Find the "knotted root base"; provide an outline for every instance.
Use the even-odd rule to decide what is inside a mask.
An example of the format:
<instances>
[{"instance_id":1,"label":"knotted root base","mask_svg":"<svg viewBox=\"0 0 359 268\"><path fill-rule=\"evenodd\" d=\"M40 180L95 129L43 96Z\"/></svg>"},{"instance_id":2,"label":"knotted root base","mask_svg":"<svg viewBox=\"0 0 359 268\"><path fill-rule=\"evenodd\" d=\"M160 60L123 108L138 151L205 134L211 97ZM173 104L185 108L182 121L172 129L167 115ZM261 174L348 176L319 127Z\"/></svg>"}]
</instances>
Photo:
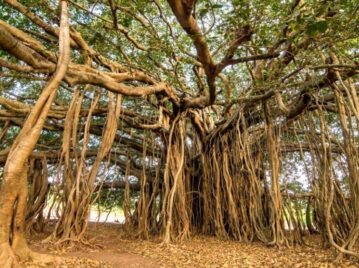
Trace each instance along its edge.
<instances>
[{"instance_id":1,"label":"knotted root base","mask_svg":"<svg viewBox=\"0 0 359 268\"><path fill-rule=\"evenodd\" d=\"M0 267L5 268L15 268L20 267L16 257L12 249L9 244L5 243L4 243L0 245Z\"/></svg>"},{"instance_id":2,"label":"knotted root base","mask_svg":"<svg viewBox=\"0 0 359 268\"><path fill-rule=\"evenodd\" d=\"M53 256L46 254L42 254L35 252L31 250L26 246L14 250L9 244L5 243L0 246L0 268L19 268L24 266L24 263L30 262L34 264L39 265L39 267L47 267L52 264L56 266L57 264L61 264L63 260L59 257Z\"/></svg>"}]
</instances>

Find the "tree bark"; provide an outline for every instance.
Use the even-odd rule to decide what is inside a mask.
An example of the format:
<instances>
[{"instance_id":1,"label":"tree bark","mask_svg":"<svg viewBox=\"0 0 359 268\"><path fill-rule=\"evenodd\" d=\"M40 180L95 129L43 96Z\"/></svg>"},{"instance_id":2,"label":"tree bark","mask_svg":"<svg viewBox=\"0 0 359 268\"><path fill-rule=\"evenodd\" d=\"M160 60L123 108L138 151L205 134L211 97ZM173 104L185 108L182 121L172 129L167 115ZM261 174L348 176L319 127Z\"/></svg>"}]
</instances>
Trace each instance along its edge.
<instances>
[{"instance_id":1,"label":"tree bark","mask_svg":"<svg viewBox=\"0 0 359 268\"><path fill-rule=\"evenodd\" d=\"M25 236L25 214L27 199L27 167L29 157L33 149L36 144L59 86L66 73L68 64L70 60L70 46L68 16L67 5L66 1L61 0L61 16L59 40L59 58L55 72L47 84L25 122L23 127L14 142L10 150L4 169L4 176L0 191L0 267L7 268L15 267L19 266L17 259L26 260L31 259L36 261L41 260L43 263L54 259L32 252L28 247Z\"/></svg>"}]
</instances>

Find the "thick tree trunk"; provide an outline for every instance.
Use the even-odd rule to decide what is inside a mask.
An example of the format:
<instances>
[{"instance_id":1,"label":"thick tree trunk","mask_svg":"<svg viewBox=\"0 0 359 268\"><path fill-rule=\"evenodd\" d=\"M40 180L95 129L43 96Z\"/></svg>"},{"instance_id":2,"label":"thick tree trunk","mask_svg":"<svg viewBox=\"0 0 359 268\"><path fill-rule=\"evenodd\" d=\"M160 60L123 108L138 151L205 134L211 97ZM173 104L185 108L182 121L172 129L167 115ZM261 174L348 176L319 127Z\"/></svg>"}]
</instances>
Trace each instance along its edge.
<instances>
[{"instance_id":1,"label":"thick tree trunk","mask_svg":"<svg viewBox=\"0 0 359 268\"><path fill-rule=\"evenodd\" d=\"M65 75L70 58L69 31L67 9L67 5L66 1L61 1L61 18L59 39L60 47L58 64L55 72L47 84L25 122L23 127L13 144L10 150L4 169L4 176L0 191L0 267L9 268L18 266L17 257L23 260L31 259L43 262L47 262L54 259L33 252L28 248L25 236L25 214L27 199L27 163L30 155L37 142L54 98L57 90L62 80Z\"/></svg>"}]
</instances>

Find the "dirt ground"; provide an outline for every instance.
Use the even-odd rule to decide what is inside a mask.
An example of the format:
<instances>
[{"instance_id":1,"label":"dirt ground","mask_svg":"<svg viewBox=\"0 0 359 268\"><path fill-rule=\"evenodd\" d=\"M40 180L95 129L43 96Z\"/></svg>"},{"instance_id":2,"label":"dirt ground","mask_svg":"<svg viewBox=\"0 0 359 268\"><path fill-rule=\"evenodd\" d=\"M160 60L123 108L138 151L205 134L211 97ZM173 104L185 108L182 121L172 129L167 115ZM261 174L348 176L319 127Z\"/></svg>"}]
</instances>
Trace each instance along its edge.
<instances>
[{"instance_id":1,"label":"dirt ground","mask_svg":"<svg viewBox=\"0 0 359 268\"><path fill-rule=\"evenodd\" d=\"M89 231L89 238L93 247L69 248L58 248L51 244L40 243L44 236L38 236L30 238L30 244L33 249L40 252L61 256L61 263L51 266L56 268L97 267L108 268L113 267L142 267L146 268L169 267L208 267L212 268L223 267L288 267L292 268L307 267L348 267L352 268L359 267L359 261L344 259L335 262L335 253L331 250L320 248L320 237L311 237L306 240L309 246L296 246L289 248L280 248L268 247L260 243L242 243L235 241L224 241L212 237L196 236L189 240L178 244L162 245L159 239L144 240L132 239L125 236L121 226L117 224L100 224L96 226L92 225ZM40 267L50 267L26 262L25 267L35 268Z\"/></svg>"}]
</instances>

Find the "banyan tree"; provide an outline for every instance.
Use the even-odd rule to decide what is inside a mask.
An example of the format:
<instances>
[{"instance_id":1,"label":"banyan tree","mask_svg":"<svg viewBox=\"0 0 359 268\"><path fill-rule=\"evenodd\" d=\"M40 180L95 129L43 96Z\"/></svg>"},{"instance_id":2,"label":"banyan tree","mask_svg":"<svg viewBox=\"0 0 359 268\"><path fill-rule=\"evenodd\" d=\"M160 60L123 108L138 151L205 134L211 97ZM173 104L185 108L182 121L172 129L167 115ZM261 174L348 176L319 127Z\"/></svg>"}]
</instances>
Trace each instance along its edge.
<instances>
[{"instance_id":1,"label":"banyan tree","mask_svg":"<svg viewBox=\"0 0 359 268\"><path fill-rule=\"evenodd\" d=\"M303 242L304 235L316 233L322 236L323 245L333 247L340 256L359 257L356 247L359 235L359 118L358 3L354 0L217 1L193 0L144 1L110 0L0 0L0 159L1 164L0 215L0 267L15 267L19 260L30 259L48 261L54 259L34 252L27 246L26 233L41 232L48 222L54 222L54 229L46 241L87 244L86 235L91 207L108 188L121 189L126 229L137 237L159 236L167 243L188 239L194 234L202 234L248 242L259 241L268 245L288 247Z\"/></svg>"}]
</instances>

